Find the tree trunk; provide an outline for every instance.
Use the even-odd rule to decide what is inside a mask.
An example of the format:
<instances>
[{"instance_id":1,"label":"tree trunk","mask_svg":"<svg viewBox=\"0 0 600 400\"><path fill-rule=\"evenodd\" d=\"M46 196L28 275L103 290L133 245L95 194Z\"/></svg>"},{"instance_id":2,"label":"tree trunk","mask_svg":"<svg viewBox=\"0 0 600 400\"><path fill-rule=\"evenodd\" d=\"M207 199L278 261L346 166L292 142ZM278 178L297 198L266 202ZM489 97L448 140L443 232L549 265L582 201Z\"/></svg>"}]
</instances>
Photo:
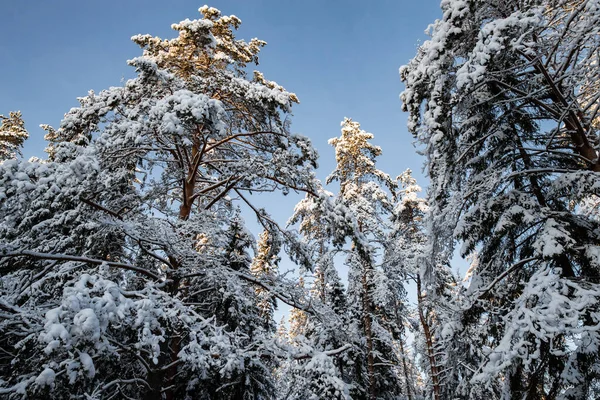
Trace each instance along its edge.
<instances>
[{"instance_id":1,"label":"tree trunk","mask_svg":"<svg viewBox=\"0 0 600 400\"><path fill-rule=\"evenodd\" d=\"M406 387L407 395L409 400L413 400L413 398L410 386L410 382L408 374L408 369L406 361L406 354L404 348L404 346L402 334L399 339L400 350L402 354L403 371L404 373Z\"/></svg>"},{"instance_id":2,"label":"tree trunk","mask_svg":"<svg viewBox=\"0 0 600 400\"><path fill-rule=\"evenodd\" d=\"M372 317L372 306L369 295L368 285L367 268L363 270L362 282L364 294L363 295L363 320L366 340L367 348L367 365L368 387L369 399L374 400L376 399L376 391L375 374L373 350Z\"/></svg>"},{"instance_id":3,"label":"tree trunk","mask_svg":"<svg viewBox=\"0 0 600 400\"><path fill-rule=\"evenodd\" d=\"M595 172L600 172L600 159L597 152L587 137L587 130L583 121L583 117L582 113L579 109L575 110L564 95L560 86L560 82L555 81L544 65L539 61L534 63L534 68L542 75L546 82L550 91L549 95L551 99L565 114L564 122L576 150L579 155L589 160L589 169ZM531 61L531 57L527 57Z\"/></svg>"},{"instance_id":4,"label":"tree trunk","mask_svg":"<svg viewBox=\"0 0 600 400\"><path fill-rule=\"evenodd\" d=\"M421 324L422 325L425 337L428 356L430 367L430 372L433 388L434 400L441 400L441 390L439 382L439 371L437 367L437 364L434 353L434 343L429 324L423 310L423 301L420 276L417 276L418 311Z\"/></svg>"},{"instance_id":5,"label":"tree trunk","mask_svg":"<svg viewBox=\"0 0 600 400\"><path fill-rule=\"evenodd\" d=\"M161 347L161 357L162 361L158 365L164 365L174 364L164 371L159 370L151 374L149 381L152 388L152 393L146 398L154 400L162 400L163 398L167 400L175 400L175 395L174 380L177 373L177 361L180 348L179 338L175 336L171 337L167 337L164 343L165 345ZM179 212L179 219L184 220L188 220L192 208L195 185L194 178L187 179L183 178L183 188L182 200ZM180 279L174 279L172 283L165 288L175 297L179 289L180 283ZM177 269L178 263L176 259L169 257L169 260L175 269Z\"/></svg>"},{"instance_id":6,"label":"tree trunk","mask_svg":"<svg viewBox=\"0 0 600 400\"><path fill-rule=\"evenodd\" d=\"M371 270L370 260L368 260L368 254L364 250L359 248L359 256L361 260L362 268L363 303L363 319L367 349L367 367L368 389L368 395L370 400L375 400L376 398L375 364L373 352L373 343L372 320L373 306L370 297L368 272ZM358 220L358 228L361 233L363 229L362 222ZM357 248L356 244L352 245Z\"/></svg>"},{"instance_id":7,"label":"tree trunk","mask_svg":"<svg viewBox=\"0 0 600 400\"><path fill-rule=\"evenodd\" d=\"M190 183L190 179L184 179L183 184L183 196L181 206L180 205L179 218L182 220L187 220L191 212L193 201L193 197L195 186L195 182L192 180Z\"/></svg>"},{"instance_id":8,"label":"tree trunk","mask_svg":"<svg viewBox=\"0 0 600 400\"><path fill-rule=\"evenodd\" d=\"M169 384L165 385L165 371L160 368L169 363L169 349L166 341L160 344L160 354L158 358L158 362L148 374L147 381L151 389L142 397L146 400L163 400L163 389Z\"/></svg>"}]
</instances>

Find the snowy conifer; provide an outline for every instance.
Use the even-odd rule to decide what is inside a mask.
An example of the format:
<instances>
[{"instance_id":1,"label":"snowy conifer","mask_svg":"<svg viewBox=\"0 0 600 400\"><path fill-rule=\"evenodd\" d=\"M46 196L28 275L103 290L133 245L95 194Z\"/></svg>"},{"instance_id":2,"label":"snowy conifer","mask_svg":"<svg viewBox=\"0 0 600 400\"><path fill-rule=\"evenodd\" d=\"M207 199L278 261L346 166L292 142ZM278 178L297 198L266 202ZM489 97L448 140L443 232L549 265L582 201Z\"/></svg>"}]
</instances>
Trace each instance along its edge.
<instances>
[{"instance_id":1,"label":"snowy conifer","mask_svg":"<svg viewBox=\"0 0 600 400\"><path fill-rule=\"evenodd\" d=\"M398 363L393 350L393 344L395 327L386 316L385 304L389 295L385 274L377 265L376 258L381 250L378 244L384 240L386 228L385 217L391 211L393 203L390 199L390 194L395 195L396 183L385 173L375 167L376 158L381 154L381 149L369 142L373 135L361 129L359 123L347 118L341 123L341 137L330 139L329 143L335 148L337 166L328 178L327 183L337 181L340 185L339 202L349 209L355 219L358 229L352 238L352 247L349 251L346 262L349 268L348 285L348 301L351 318L349 324L356 337L353 339L366 345L354 348L353 375L354 391L352 395L357 398L393 398L399 394L401 390L395 367ZM349 352L346 357L352 357L353 352Z\"/></svg>"},{"instance_id":2,"label":"snowy conifer","mask_svg":"<svg viewBox=\"0 0 600 400\"><path fill-rule=\"evenodd\" d=\"M20 153L20 149L24 142L28 137L28 133L25 128L23 119L20 112L10 112L8 118L0 114L0 161L14 158Z\"/></svg>"},{"instance_id":3,"label":"snowy conifer","mask_svg":"<svg viewBox=\"0 0 600 400\"><path fill-rule=\"evenodd\" d=\"M217 9L202 7L203 18L174 25L180 36L168 41L146 35L133 37L144 49L144 55L129 61L138 75L124 84L79 99L81 105L67 112L58 130L48 127L48 162L8 160L0 164L0 333L3 338L0 366L0 395L8 397L53 398L89 397L266 399L274 396L272 368L274 357L288 357L287 349L277 344L261 326L255 299L256 286L268 290L278 299L300 308L309 308L306 294L281 277L267 280L251 275L249 250L255 245L239 214L239 201L249 206L276 244L286 242L294 260L304 261L306 257L294 235L278 227L265 211L254 205L248 195L255 187L262 191L313 190L316 153L306 138L289 133L288 111L298 98L256 72L252 81L245 78L244 66L257 62L258 50L265 42L237 40L232 31L241 23L235 16L221 16Z\"/></svg>"},{"instance_id":4,"label":"snowy conifer","mask_svg":"<svg viewBox=\"0 0 600 400\"><path fill-rule=\"evenodd\" d=\"M268 282L273 282L277 276L277 254L273 254L273 247L269 242L269 232L265 230L260 235L257 245L257 252L250 267L251 274L263 281ZM269 331L274 331L276 327L273 315L277 305L276 298L265 289L260 287L255 288L257 299L257 304L260 314L260 318L265 328Z\"/></svg>"},{"instance_id":5,"label":"snowy conifer","mask_svg":"<svg viewBox=\"0 0 600 400\"><path fill-rule=\"evenodd\" d=\"M599 380L600 330L596 316L600 297L598 251L598 221L570 207L597 192L599 167L597 122L599 106L597 93L600 8L596 0L537 1L473 1L451 0L442 2L443 16L430 27L431 38L421 46L416 57L400 71L407 88L401 96L409 116L409 128L424 147L431 184L429 195L432 216L430 257L451 257L456 241L463 241L462 256L477 252L478 264L473 268L470 284L460 311L459 325L447 326L446 333L471 338L469 349L464 349L460 382L454 389L454 398L593 398Z\"/></svg>"}]
</instances>

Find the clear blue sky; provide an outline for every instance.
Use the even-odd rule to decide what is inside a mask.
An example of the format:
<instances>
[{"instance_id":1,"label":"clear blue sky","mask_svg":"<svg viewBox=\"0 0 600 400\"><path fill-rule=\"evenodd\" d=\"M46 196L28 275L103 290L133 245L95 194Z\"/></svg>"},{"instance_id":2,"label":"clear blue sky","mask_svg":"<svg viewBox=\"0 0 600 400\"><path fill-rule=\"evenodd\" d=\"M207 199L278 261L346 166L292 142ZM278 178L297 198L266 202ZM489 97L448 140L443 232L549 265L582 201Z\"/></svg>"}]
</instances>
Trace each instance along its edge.
<instances>
[{"instance_id":1,"label":"clear blue sky","mask_svg":"<svg viewBox=\"0 0 600 400\"><path fill-rule=\"evenodd\" d=\"M236 14L243 22L237 36L243 39L260 38L269 44L261 51L259 70L299 96L301 104L294 107L292 130L310 137L321 155L318 177L325 179L335 164L334 152L326 140L340 134L340 121L347 116L359 121L364 129L375 134L374 142L384 148L378 167L394 177L410 167L423 187L427 184L421 173L423 159L415 153L399 98L402 87L397 69L414 56L419 42L426 39L424 29L441 15L438 0L375 0L367 2L331 0L289 1L285 0L241 1L214 0L209 5L218 8L225 14ZM176 36L169 26L186 18L198 18L203 1L109 0L98 1L76 0L3 0L0 30L0 75L2 79L0 94L0 114L21 109L31 136L24 149L24 157L44 156L43 132L38 126L44 122L58 128L62 115L77 104L76 98L87 94L90 89L97 91L121 84L121 79L133 77L133 72L125 61L140 55L140 49L129 40L133 34L147 33L163 37ZM263 206L282 223L291 215L294 204L303 196L292 196L285 201L267 199ZM249 223L256 230L253 218L247 217Z\"/></svg>"},{"instance_id":2,"label":"clear blue sky","mask_svg":"<svg viewBox=\"0 0 600 400\"><path fill-rule=\"evenodd\" d=\"M339 135L339 123L346 115L362 123L363 128L375 134L375 143L384 148L379 167L394 176L409 167L420 177L422 159L415 154L398 97L402 89L397 69L412 57L427 25L440 15L439 0L378 0L367 2L329 0L325 1L228 1L216 0L208 5L218 8L225 14L236 14L243 22L237 37L245 39L257 37L268 42L261 54L259 70L299 96L301 104L295 107L292 129L311 138L321 156L319 177L323 178L333 169L334 151L326 144L329 138ZM24 152L25 157L44 156L43 132L37 125L47 123L57 127L63 114L77 104L76 98L85 95L89 89L99 90L120 84L122 78L132 77L132 70L125 61L140 55L140 49L128 40L134 34L145 33L172 38L171 23L199 17L197 9L205 3L196 1L114 0L95 1L67 0L5 0L2 7L3 19L0 29L0 69L2 80L0 95L0 113L5 114L12 110L21 110L31 135Z\"/></svg>"}]
</instances>

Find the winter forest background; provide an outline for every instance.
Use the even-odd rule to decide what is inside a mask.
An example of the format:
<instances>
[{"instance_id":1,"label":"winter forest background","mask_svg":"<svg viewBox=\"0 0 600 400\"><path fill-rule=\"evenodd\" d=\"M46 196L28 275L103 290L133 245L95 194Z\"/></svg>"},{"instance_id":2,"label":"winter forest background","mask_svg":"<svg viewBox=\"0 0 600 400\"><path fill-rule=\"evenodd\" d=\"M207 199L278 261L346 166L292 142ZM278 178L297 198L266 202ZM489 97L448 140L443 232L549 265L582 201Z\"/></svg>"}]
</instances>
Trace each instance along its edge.
<instances>
[{"instance_id":1,"label":"winter forest background","mask_svg":"<svg viewBox=\"0 0 600 400\"><path fill-rule=\"evenodd\" d=\"M216 7L157 3L39 4L38 8L15 3L6 7L3 25L0 172L0 398L147 399L591 399L600 398L600 221L599 216L600 0L445 0L437 2L377 2L372 5L345 3L218 3Z\"/></svg>"}]
</instances>

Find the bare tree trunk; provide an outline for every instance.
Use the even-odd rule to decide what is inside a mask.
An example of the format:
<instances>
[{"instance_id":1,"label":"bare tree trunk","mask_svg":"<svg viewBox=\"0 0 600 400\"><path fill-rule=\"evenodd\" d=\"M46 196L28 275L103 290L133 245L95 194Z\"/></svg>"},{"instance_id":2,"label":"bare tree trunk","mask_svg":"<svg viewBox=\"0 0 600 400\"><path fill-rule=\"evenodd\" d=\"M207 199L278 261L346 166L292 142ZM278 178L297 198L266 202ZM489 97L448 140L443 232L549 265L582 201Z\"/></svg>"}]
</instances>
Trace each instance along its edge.
<instances>
[{"instance_id":1,"label":"bare tree trunk","mask_svg":"<svg viewBox=\"0 0 600 400\"><path fill-rule=\"evenodd\" d=\"M367 370L368 386L369 400L375 400L376 398L375 363L373 352L373 343L372 320L373 306L370 298L369 281L368 273L371 268L367 253L363 249L359 249L359 255L362 266L363 305L363 319L365 335L367 347ZM363 229L361 221L358 221L359 230L361 233Z\"/></svg>"},{"instance_id":2,"label":"bare tree trunk","mask_svg":"<svg viewBox=\"0 0 600 400\"><path fill-rule=\"evenodd\" d=\"M375 374L373 348L372 317L372 304L370 300L368 284L367 269L366 267L363 272L362 281L363 289L364 293L363 298L363 320L366 340L367 348L367 367L368 385L369 399L374 400L376 399L376 389Z\"/></svg>"},{"instance_id":3,"label":"bare tree trunk","mask_svg":"<svg viewBox=\"0 0 600 400\"><path fill-rule=\"evenodd\" d=\"M410 382L408 374L408 369L406 361L406 353L404 349L403 337L401 335L399 340L400 350L402 354L403 371L404 373L405 382L407 394L409 400L413 400L413 396L412 395ZM396 307L396 311L397 313L397 309Z\"/></svg>"},{"instance_id":4,"label":"bare tree trunk","mask_svg":"<svg viewBox=\"0 0 600 400\"><path fill-rule=\"evenodd\" d=\"M439 371L437 367L437 364L434 353L434 343L429 324L423 310L423 301L420 276L417 276L418 311L421 324L422 325L425 337L428 356L430 367L430 372L433 388L434 400L441 400L441 390L439 380Z\"/></svg>"},{"instance_id":5,"label":"bare tree trunk","mask_svg":"<svg viewBox=\"0 0 600 400\"><path fill-rule=\"evenodd\" d=\"M192 180L190 183L190 179L184 179L183 186L183 196L181 206L180 205L179 218L182 220L187 220L191 212L193 201L193 197L195 186L195 182Z\"/></svg>"}]
</instances>

